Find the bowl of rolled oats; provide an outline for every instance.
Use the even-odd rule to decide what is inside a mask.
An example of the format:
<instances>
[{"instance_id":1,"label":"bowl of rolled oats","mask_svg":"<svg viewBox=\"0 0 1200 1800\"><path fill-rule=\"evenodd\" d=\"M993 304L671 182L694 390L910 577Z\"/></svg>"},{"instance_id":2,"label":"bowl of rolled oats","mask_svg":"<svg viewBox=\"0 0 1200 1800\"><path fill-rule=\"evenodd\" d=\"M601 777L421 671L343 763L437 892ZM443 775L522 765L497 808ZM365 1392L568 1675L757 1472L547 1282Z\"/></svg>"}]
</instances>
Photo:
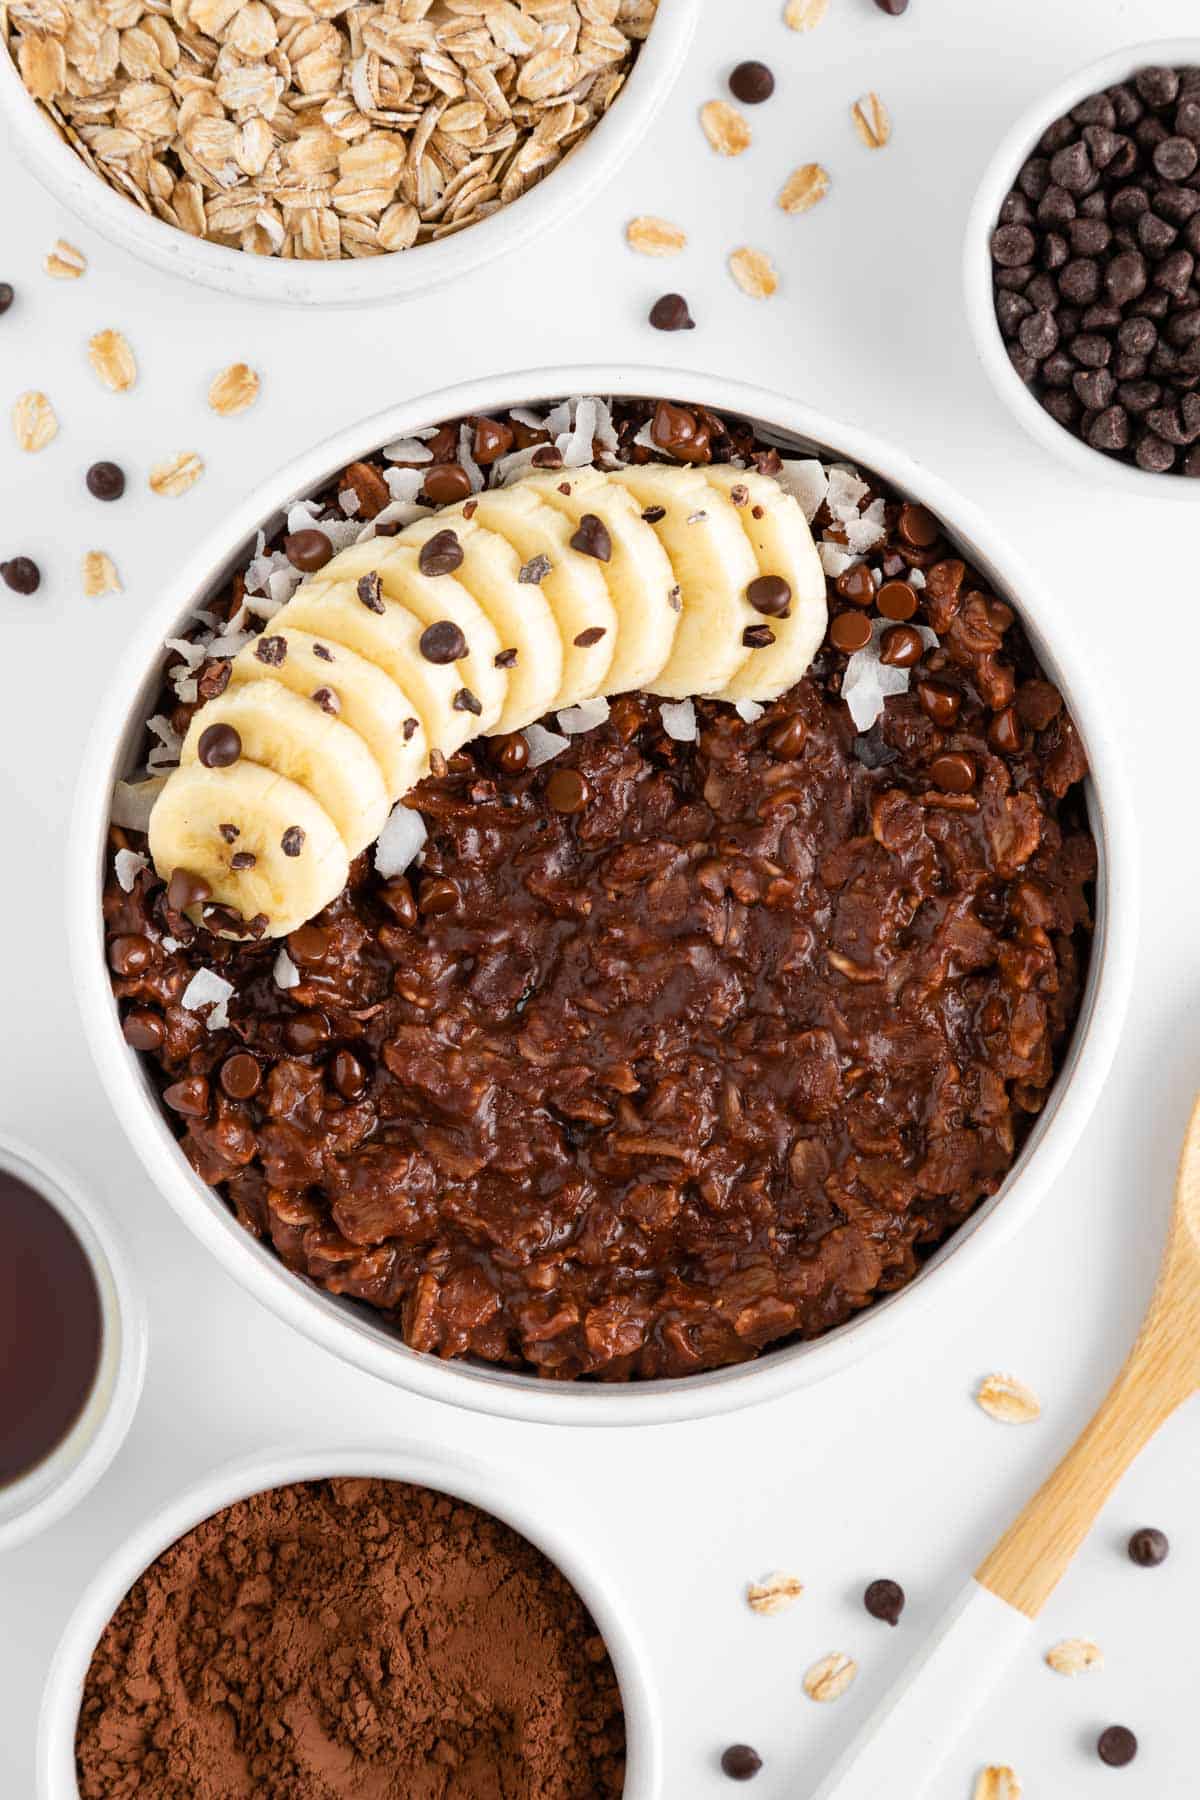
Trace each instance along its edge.
<instances>
[{"instance_id":1,"label":"bowl of rolled oats","mask_svg":"<svg viewBox=\"0 0 1200 1800\"><path fill-rule=\"evenodd\" d=\"M118 244L154 265L220 290L288 303L361 304L440 286L560 223L585 203L639 142L682 64L696 21L698 0L262 0L10 0L0 6L0 103L19 153L53 195Z\"/></svg>"}]
</instances>

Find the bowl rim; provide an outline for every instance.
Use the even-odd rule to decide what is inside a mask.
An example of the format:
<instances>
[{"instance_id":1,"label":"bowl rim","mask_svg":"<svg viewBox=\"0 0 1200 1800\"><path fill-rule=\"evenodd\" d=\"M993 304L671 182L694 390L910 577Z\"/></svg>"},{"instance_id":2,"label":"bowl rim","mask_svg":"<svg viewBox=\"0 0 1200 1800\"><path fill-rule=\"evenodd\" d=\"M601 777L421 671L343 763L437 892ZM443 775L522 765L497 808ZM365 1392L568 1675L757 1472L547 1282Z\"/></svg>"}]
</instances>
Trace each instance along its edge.
<instances>
[{"instance_id":1,"label":"bowl rim","mask_svg":"<svg viewBox=\"0 0 1200 1800\"><path fill-rule=\"evenodd\" d=\"M720 376L660 366L564 366L491 376L398 403L333 435L268 476L193 553L130 641L98 710L77 790L67 854L68 924L74 983L88 1041L109 1099L153 1183L230 1274L286 1321L358 1367L424 1396L496 1415L535 1422L624 1426L696 1419L763 1402L846 1368L932 1306L954 1278L959 1284L1027 1219L1063 1167L1097 1099L1116 1049L1131 987L1136 941L1138 858L1122 745L1103 691L1076 652L1069 625L1033 574L970 503L917 462L861 428L843 425L789 398ZM774 1350L748 1363L680 1378L621 1384L553 1383L529 1375L424 1356L355 1317L338 1301L295 1276L238 1224L223 1202L187 1165L134 1054L123 1041L103 953L103 923L98 898L112 782L121 767L125 738L145 717L137 702L175 622L235 561L260 525L359 455L432 420L580 393L677 396L748 417L883 474L894 486L933 508L1004 593L1011 593L1044 667L1061 682L1089 753L1091 820L1100 855L1095 939L1083 1009L1055 1090L999 1194L977 1208L911 1283L821 1338Z\"/></svg>"},{"instance_id":2,"label":"bowl rim","mask_svg":"<svg viewBox=\"0 0 1200 1800\"><path fill-rule=\"evenodd\" d=\"M661 1710L650 1658L627 1595L586 1531L573 1519L570 1498L556 1477L536 1489L505 1462L483 1462L453 1450L406 1439L398 1443L274 1447L243 1456L195 1479L141 1519L101 1562L76 1603L59 1638L43 1690L37 1725L36 1778L38 1800L79 1800L73 1747L82 1688L98 1639L130 1587L165 1549L223 1507L263 1491L301 1481L369 1475L409 1483L458 1497L506 1523L553 1562L583 1600L609 1650L618 1679L626 1723L628 1771L622 1800L658 1800L662 1781Z\"/></svg>"},{"instance_id":3,"label":"bowl rim","mask_svg":"<svg viewBox=\"0 0 1200 1800\"><path fill-rule=\"evenodd\" d=\"M1003 200L1024 161L1048 125L1095 92L1128 79L1137 69L1153 64L1200 63L1200 36L1145 41L1116 51L1074 70L1024 110L1005 133L988 163L970 207L963 246L963 286L967 318L976 352L996 393L1026 432L1057 458L1089 481L1105 480L1134 497L1197 502L1200 498L1200 481L1177 474L1145 471L1092 448L1048 415L1017 374L1008 357L994 310L989 242Z\"/></svg>"},{"instance_id":4,"label":"bowl rim","mask_svg":"<svg viewBox=\"0 0 1200 1800\"><path fill-rule=\"evenodd\" d=\"M96 1375L80 1414L64 1439L39 1463L0 1491L0 1553L10 1550L54 1524L78 1504L104 1474L128 1435L143 1388L147 1348L146 1310L140 1286L134 1280L121 1233L92 1195L85 1195L77 1181L39 1152L6 1132L0 1138L0 1169L22 1180L58 1211L78 1240L92 1270L100 1298L103 1335Z\"/></svg>"},{"instance_id":5,"label":"bowl rim","mask_svg":"<svg viewBox=\"0 0 1200 1800\"><path fill-rule=\"evenodd\" d=\"M625 86L608 112L548 176L497 213L446 238L402 252L325 262L261 257L196 238L141 209L136 202L108 186L64 140L25 87L6 42L0 39L0 109L22 161L49 192L96 233L159 269L218 290L275 304L363 305L410 297L449 283L563 224L595 195L633 151L671 91L682 68L698 21L700 0L659 0L659 15L639 51Z\"/></svg>"}]
</instances>

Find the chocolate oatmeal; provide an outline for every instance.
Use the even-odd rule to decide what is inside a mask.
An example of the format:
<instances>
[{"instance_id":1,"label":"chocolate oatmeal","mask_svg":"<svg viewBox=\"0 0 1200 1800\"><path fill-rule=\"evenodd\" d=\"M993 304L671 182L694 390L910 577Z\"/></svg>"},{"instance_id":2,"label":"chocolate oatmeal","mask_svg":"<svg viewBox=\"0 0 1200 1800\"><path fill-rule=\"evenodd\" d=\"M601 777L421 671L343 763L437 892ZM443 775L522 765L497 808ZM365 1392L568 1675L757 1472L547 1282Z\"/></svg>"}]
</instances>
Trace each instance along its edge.
<instances>
[{"instance_id":1,"label":"chocolate oatmeal","mask_svg":"<svg viewBox=\"0 0 1200 1800\"><path fill-rule=\"evenodd\" d=\"M109 956L128 1043L146 1055L185 1155L250 1230L299 1275L382 1314L414 1349L493 1362L559 1379L675 1376L753 1358L771 1344L818 1336L913 1278L926 1258L1004 1179L1052 1085L1077 1015L1087 965L1096 856L1082 799L1085 757L1075 727L1015 617L925 511L837 464L789 463L741 421L669 402L617 402L611 412L618 458L754 465L805 487L830 593L828 636L805 678L769 707L624 696L544 763L538 731L472 743L411 794L429 833L417 866L387 880L361 855L336 902L280 944L221 938L183 916L187 903L132 857L104 891ZM522 412L440 429L433 465L439 487L490 480L500 456L557 444ZM184 731L197 700L227 680L227 662L210 651L183 690L166 688L157 739ZM366 461L333 483L318 521L336 530L339 492L387 495L385 464ZM224 620L245 612L241 577L217 608ZM140 852L143 837L114 826L113 849Z\"/></svg>"}]
</instances>

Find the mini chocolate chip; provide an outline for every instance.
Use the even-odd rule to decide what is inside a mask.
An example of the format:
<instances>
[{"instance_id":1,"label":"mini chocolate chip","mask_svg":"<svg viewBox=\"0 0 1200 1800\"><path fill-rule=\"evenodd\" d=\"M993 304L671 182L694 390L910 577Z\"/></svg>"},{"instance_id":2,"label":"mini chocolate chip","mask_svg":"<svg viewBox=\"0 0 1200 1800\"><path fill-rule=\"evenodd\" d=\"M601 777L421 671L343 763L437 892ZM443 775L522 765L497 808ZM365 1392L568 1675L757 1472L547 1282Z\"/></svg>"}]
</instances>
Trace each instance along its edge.
<instances>
[{"instance_id":1,"label":"mini chocolate chip","mask_svg":"<svg viewBox=\"0 0 1200 1800\"><path fill-rule=\"evenodd\" d=\"M1130 1536L1127 1547L1129 1557L1137 1566L1145 1568L1159 1566L1165 1561L1169 1553L1169 1541L1165 1533L1157 1528L1140 1528Z\"/></svg>"},{"instance_id":2,"label":"mini chocolate chip","mask_svg":"<svg viewBox=\"0 0 1200 1800\"><path fill-rule=\"evenodd\" d=\"M329 537L323 532L314 528L308 528L287 535L284 540L284 552L294 567L306 573L314 572L325 566L333 557L333 546Z\"/></svg>"},{"instance_id":3,"label":"mini chocolate chip","mask_svg":"<svg viewBox=\"0 0 1200 1800\"><path fill-rule=\"evenodd\" d=\"M666 293L655 301L649 312L649 323L657 330L670 332L693 329L695 325L686 298L677 293Z\"/></svg>"},{"instance_id":4,"label":"mini chocolate chip","mask_svg":"<svg viewBox=\"0 0 1200 1800\"><path fill-rule=\"evenodd\" d=\"M122 1031L126 1043L135 1050L152 1052L160 1048L165 1039L165 1025L160 1015L148 1010L137 1010L128 1014L122 1023Z\"/></svg>"},{"instance_id":5,"label":"mini chocolate chip","mask_svg":"<svg viewBox=\"0 0 1200 1800\"><path fill-rule=\"evenodd\" d=\"M747 105L757 105L769 99L775 91L775 78L770 68L760 61L748 60L736 65L729 77L729 88L736 98Z\"/></svg>"},{"instance_id":6,"label":"mini chocolate chip","mask_svg":"<svg viewBox=\"0 0 1200 1800\"><path fill-rule=\"evenodd\" d=\"M836 614L831 621L829 628L830 641L837 650L850 655L862 649L871 641L872 631L871 622L865 612L845 610Z\"/></svg>"},{"instance_id":7,"label":"mini chocolate chip","mask_svg":"<svg viewBox=\"0 0 1200 1800\"><path fill-rule=\"evenodd\" d=\"M197 752L201 764L207 768L224 768L236 763L241 755L242 745L240 734L231 726L224 723L215 723L203 731L198 741Z\"/></svg>"},{"instance_id":8,"label":"mini chocolate chip","mask_svg":"<svg viewBox=\"0 0 1200 1800\"><path fill-rule=\"evenodd\" d=\"M1124 251L1112 259L1105 272L1105 285L1114 302L1123 308L1143 293L1147 283L1147 270L1145 258L1137 251Z\"/></svg>"},{"instance_id":9,"label":"mini chocolate chip","mask_svg":"<svg viewBox=\"0 0 1200 1800\"><path fill-rule=\"evenodd\" d=\"M1028 264L1034 255L1036 238L1026 225L1018 224L1000 225L993 231L991 239L991 253L994 262L1005 269Z\"/></svg>"},{"instance_id":10,"label":"mini chocolate chip","mask_svg":"<svg viewBox=\"0 0 1200 1800\"><path fill-rule=\"evenodd\" d=\"M1056 152L1051 159L1050 168L1051 180L1072 195L1082 195L1091 183L1094 171L1086 142L1079 140L1064 147Z\"/></svg>"},{"instance_id":11,"label":"mini chocolate chip","mask_svg":"<svg viewBox=\"0 0 1200 1800\"><path fill-rule=\"evenodd\" d=\"M480 418L475 425L473 447L473 459L482 466L489 466L512 449L514 442L514 432L508 424L488 418Z\"/></svg>"},{"instance_id":12,"label":"mini chocolate chip","mask_svg":"<svg viewBox=\"0 0 1200 1800\"><path fill-rule=\"evenodd\" d=\"M462 467L455 463L432 464L426 471L423 484L423 492L426 498L436 506L451 505L470 496L472 489L470 477Z\"/></svg>"},{"instance_id":13,"label":"mini chocolate chip","mask_svg":"<svg viewBox=\"0 0 1200 1800\"><path fill-rule=\"evenodd\" d=\"M464 633L458 625L450 620L440 620L430 624L422 632L419 641L420 654L429 662L439 665L447 665L466 656L468 648Z\"/></svg>"},{"instance_id":14,"label":"mini chocolate chip","mask_svg":"<svg viewBox=\"0 0 1200 1800\"><path fill-rule=\"evenodd\" d=\"M453 697L452 705L455 710L464 711L477 716L482 714L482 704L476 695L466 686L458 690Z\"/></svg>"},{"instance_id":15,"label":"mini chocolate chip","mask_svg":"<svg viewBox=\"0 0 1200 1800\"><path fill-rule=\"evenodd\" d=\"M209 1083L203 1075L193 1075L185 1078L169 1086L163 1091L162 1098L166 1105L184 1117L202 1118L207 1114L210 1095Z\"/></svg>"},{"instance_id":16,"label":"mini chocolate chip","mask_svg":"<svg viewBox=\"0 0 1200 1800\"><path fill-rule=\"evenodd\" d=\"M570 546L580 553L607 563L611 560L612 546L610 534L602 520L592 513L584 513L581 518L577 529L570 539Z\"/></svg>"},{"instance_id":17,"label":"mini chocolate chip","mask_svg":"<svg viewBox=\"0 0 1200 1800\"><path fill-rule=\"evenodd\" d=\"M523 584L538 585L550 573L553 566L549 557L543 553L539 553L521 566L518 576L518 581Z\"/></svg>"},{"instance_id":18,"label":"mini chocolate chip","mask_svg":"<svg viewBox=\"0 0 1200 1800\"><path fill-rule=\"evenodd\" d=\"M1156 172L1170 183L1181 183L1195 172L1200 156L1195 143L1183 136L1169 136L1154 148L1151 159Z\"/></svg>"},{"instance_id":19,"label":"mini chocolate chip","mask_svg":"<svg viewBox=\"0 0 1200 1800\"><path fill-rule=\"evenodd\" d=\"M116 501L124 494L126 482L124 472L116 463L109 461L98 461L88 468L85 479L88 490L94 497L106 502Z\"/></svg>"},{"instance_id":20,"label":"mini chocolate chip","mask_svg":"<svg viewBox=\"0 0 1200 1800\"><path fill-rule=\"evenodd\" d=\"M205 880L181 867L177 867L172 873L167 884L166 902L169 909L182 914L189 908L202 903L210 898L212 889Z\"/></svg>"},{"instance_id":21,"label":"mini chocolate chip","mask_svg":"<svg viewBox=\"0 0 1200 1800\"><path fill-rule=\"evenodd\" d=\"M1174 70L1161 65L1150 65L1138 71L1133 78L1134 86L1141 97L1150 107L1165 107L1175 102L1179 91L1179 78Z\"/></svg>"},{"instance_id":22,"label":"mini chocolate chip","mask_svg":"<svg viewBox=\"0 0 1200 1800\"><path fill-rule=\"evenodd\" d=\"M653 505L643 510L641 516L644 522L651 524L659 522L666 517L666 508L660 505Z\"/></svg>"},{"instance_id":23,"label":"mini chocolate chip","mask_svg":"<svg viewBox=\"0 0 1200 1800\"><path fill-rule=\"evenodd\" d=\"M290 826L283 833L280 842L280 846L283 854L291 858L298 857L301 853L305 839L305 834L302 828L295 826Z\"/></svg>"},{"instance_id":24,"label":"mini chocolate chip","mask_svg":"<svg viewBox=\"0 0 1200 1800\"><path fill-rule=\"evenodd\" d=\"M720 1764L723 1773L732 1780L745 1781L754 1777L763 1768L762 1759L753 1747L745 1744L734 1744L727 1747L721 1755ZM897 6L902 11L908 0L877 0L877 4L885 11Z\"/></svg>"},{"instance_id":25,"label":"mini chocolate chip","mask_svg":"<svg viewBox=\"0 0 1200 1800\"><path fill-rule=\"evenodd\" d=\"M792 592L789 584L782 576L766 575L755 578L746 589L746 599L754 610L766 616L784 618L789 617Z\"/></svg>"},{"instance_id":26,"label":"mini chocolate chip","mask_svg":"<svg viewBox=\"0 0 1200 1800\"><path fill-rule=\"evenodd\" d=\"M342 1048L336 1052L330 1065L330 1077L332 1085L341 1098L351 1102L362 1093L367 1081L367 1072L360 1060L349 1050Z\"/></svg>"},{"instance_id":27,"label":"mini chocolate chip","mask_svg":"<svg viewBox=\"0 0 1200 1800\"><path fill-rule=\"evenodd\" d=\"M1130 436L1128 415L1122 406L1112 405L1105 409L1093 419L1086 433L1086 441L1094 448L1101 450L1114 450L1127 448Z\"/></svg>"},{"instance_id":28,"label":"mini chocolate chip","mask_svg":"<svg viewBox=\"0 0 1200 1800\"><path fill-rule=\"evenodd\" d=\"M404 742L409 742L419 728L419 719L410 716L403 721L402 731Z\"/></svg>"},{"instance_id":29,"label":"mini chocolate chip","mask_svg":"<svg viewBox=\"0 0 1200 1800\"><path fill-rule=\"evenodd\" d=\"M1111 1725L1101 1732L1097 1741L1097 1753L1101 1761L1108 1766L1118 1768L1127 1766L1136 1758L1139 1744L1134 1733L1124 1725Z\"/></svg>"},{"instance_id":30,"label":"mini chocolate chip","mask_svg":"<svg viewBox=\"0 0 1200 1800\"><path fill-rule=\"evenodd\" d=\"M26 556L18 556L0 564L0 575L11 590L25 596L31 595L40 586L41 574L39 567L32 559Z\"/></svg>"},{"instance_id":31,"label":"mini chocolate chip","mask_svg":"<svg viewBox=\"0 0 1200 1800\"><path fill-rule=\"evenodd\" d=\"M871 1582L864 1592L863 1603L868 1613L873 1617L893 1627L897 1625L905 1605L906 1598L903 1588L892 1579L881 1578Z\"/></svg>"},{"instance_id":32,"label":"mini chocolate chip","mask_svg":"<svg viewBox=\"0 0 1200 1800\"><path fill-rule=\"evenodd\" d=\"M942 792L960 794L969 792L974 785L976 776L975 764L970 756L962 752L948 752L935 758L930 767L930 775L935 786Z\"/></svg>"},{"instance_id":33,"label":"mini chocolate chip","mask_svg":"<svg viewBox=\"0 0 1200 1800\"><path fill-rule=\"evenodd\" d=\"M875 599L875 584L870 568L863 562L841 572L836 579L835 586L839 595L857 606L869 607Z\"/></svg>"},{"instance_id":34,"label":"mini chocolate chip","mask_svg":"<svg viewBox=\"0 0 1200 1800\"><path fill-rule=\"evenodd\" d=\"M5 314L11 306L15 297L12 285L7 282L0 282L0 315Z\"/></svg>"},{"instance_id":35,"label":"mini chocolate chip","mask_svg":"<svg viewBox=\"0 0 1200 1800\"><path fill-rule=\"evenodd\" d=\"M438 577L451 574L463 564L464 552L457 536L452 529L447 528L436 533L422 545L418 560L420 572L427 577Z\"/></svg>"},{"instance_id":36,"label":"mini chocolate chip","mask_svg":"<svg viewBox=\"0 0 1200 1800\"><path fill-rule=\"evenodd\" d=\"M552 809L563 814L575 814L584 810L590 796L590 790L585 779L578 771L571 769L556 769L549 776L546 786L546 799Z\"/></svg>"},{"instance_id":37,"label":"mini chocolate chip","mask_svg":"<svg viewBox=\"0 0 1200 1800\"><path fill-rule=\"evenodd\" d=\"M563 467L563 460L562 453L555 444L545 444L534 450L531 460L532 466L540 468L557 469Z\"/></svg>"},{"instance_id":38,"label":"mini chocolate chip","mask_svg":"<svg viewBox=\"0 0 1200 1800\"><path fill-rule=\"evenodd\" d=\"M1165 473L1174 465L1175 451L1169 443L1152 431L1147 431L1139 436L1134 447L1134 459L1139 468L1151 473Z\"/></svg>"},{"instance_id":39,"label":"mini chocolate chip","mask_svg":"<svg viewBox=\"0 0 1200 1800\"><path fill-rule=\"evenodd\" d=\"M507 648L497 653L494 659L494 667L506 669L516 666L518 659L518 652L516 648Z\"/></svg>"},{"instance_id":40,"label":"mini chocolate chip","mask_svg":"<svg viewBox=\"0 0 1200 1800\"><path fill-rule=\"evenodd\" d=\"M1018 333L1018 338L1023 350L1038 361L1042 360L1057 348L1059 340L1059 330L1053 314L1048 308L1041 308L1022 321Z\"/></svg>"},{"instance_id":41,"label":"mini chocolate chip","mask_svg":"<svg viewBox=\"0 0 1200 1800\"><path fill-rule=\"evenodd\" d=\"M230 860L230 865L233 870L240 872L256 867L257 857L252 853L243 851L234 853Z\"/></svg>"},{"instance_id":42,"label":"mini chocolate chip","mask_svg":"<svg viewBox=\"0 0 1200 1800\"><path fill-rule=\"evenodd\" d=\"M499 767L506 773L515 774L524 770L528 763L529 747L526 738L519 732L506 735L492 740L491 745L492 754Z\"/></svg>"},{"instance_id":43,"label":"mini chocolate chip","mask_svg":"<svg viewBox=\"0 0 1200 1800\"><path fill-rule=\"evenodd\" d=\"M911 625L900 623L892 626L882 634L880 642L880 661L889 666L907 669L913 667L921 658L924 653L924 644L919 634Z\"/></svg>"},{"instance_id":44,"label":"mini chocolate chip","mask_svg":"<svg viewBox=\"0 0 1200 1800\"><path fill-rule=\"evenodd\" d=\"M938 538L939 526L935 516L922 506L906 503L901 508L898 524L899 534L909 544L917 548L929 548Z\"/></svg>"},{"instance_id":45,"label":"mini chocolate chip","mask_svg":"<svg viewBox=\"0 0 1200 1800\"><path fill-rule=\"evenodd\" d=\"M378 615L383 615L386 610L381 576L378 571L370 571L359 578L356 585L356 593L359 600L367 609Z\"/></svg>"},{"instance_id":46,"label":"mini chocolate chip","mask_svg":"<svg viewBox=\"0 0 1200 1800\"><path fill-rule=\"evenodd\" d=\"M423 915L433 917L443 916L457 908L460 900L459 889L450 878L425 878L421 883L417 902L419 910Z\"/></svg>"},{"instance_id":47,"label":"mini chocolate chip","mask_svg":"<svg viewBox=\"0 0 1200 1800\"><path fill-rule=\"evenodd\" d=\"M218 1078L221 1088L229 1098L240 1101L251 1098L260 1088L262 1077L261 1068L256 1058L246 1051L236 1051L226 1058L221 1066Z\"/></svg>"},{"instance_id":48,"label":"mini chocolate chip","mask_svg":"<svg viewBox=\"0 0 1200 1800\"><path fill-rule=\"evenodd\" d=\"M1061 296L1072 303L1081 306L1089 306L1096 300L1101 290L1102 277L1099 263L1085 257L1080 257L1066 262L1058 277L1058 288Z\"/></svg>"},{"instance_id":49,"label":"mini chocolate chip","mask_svg":"<svg viewBox=\"0 0 1200 1800\"><path fill-rule=\"evenodd\" d=\"M584 648L593 646L601 640L605 634L607 628L596 626L582 631L574 637L573 642L575 646Z\"/></svg>"},{"instance_id":50,"label":"mini chocolate chip","mask_svg":"<svg viewBox=\"0 0 1200 1800\"><path fill-rule=\"evenodd\" d=\"M775 642L775 635L768 625L764 624L747 626L743 631L741 641L744 646L750 649L754 649L766 647Z\"/></svg>"}]
</instances>

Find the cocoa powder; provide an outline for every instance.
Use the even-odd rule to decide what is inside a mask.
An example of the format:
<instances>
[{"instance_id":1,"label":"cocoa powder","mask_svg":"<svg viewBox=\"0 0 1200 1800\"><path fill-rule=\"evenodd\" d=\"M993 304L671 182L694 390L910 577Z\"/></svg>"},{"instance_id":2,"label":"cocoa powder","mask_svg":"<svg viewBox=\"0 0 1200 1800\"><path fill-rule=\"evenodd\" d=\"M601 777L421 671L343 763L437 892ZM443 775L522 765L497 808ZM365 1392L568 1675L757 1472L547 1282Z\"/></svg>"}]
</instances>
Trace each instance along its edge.
<instances>
[{"instance_id":1,"label":"cocoa powder","mask_svg":"<svg viewBox=\"0 0 1200 1800\"><path fill-rule=\"evenodd\" d=\"M501 1522L458 1500L405 1484L358 1478L301 1483L257 1494L214 1515L165 1551L128 1592L100 1639L85 1683L76 1744L81 1800L249 1800L600 1800L621 1794L624 1780L624 1722L618 1686L604 1645L578 1594L537 1549Z\"/></svg>"}]
</instances>

